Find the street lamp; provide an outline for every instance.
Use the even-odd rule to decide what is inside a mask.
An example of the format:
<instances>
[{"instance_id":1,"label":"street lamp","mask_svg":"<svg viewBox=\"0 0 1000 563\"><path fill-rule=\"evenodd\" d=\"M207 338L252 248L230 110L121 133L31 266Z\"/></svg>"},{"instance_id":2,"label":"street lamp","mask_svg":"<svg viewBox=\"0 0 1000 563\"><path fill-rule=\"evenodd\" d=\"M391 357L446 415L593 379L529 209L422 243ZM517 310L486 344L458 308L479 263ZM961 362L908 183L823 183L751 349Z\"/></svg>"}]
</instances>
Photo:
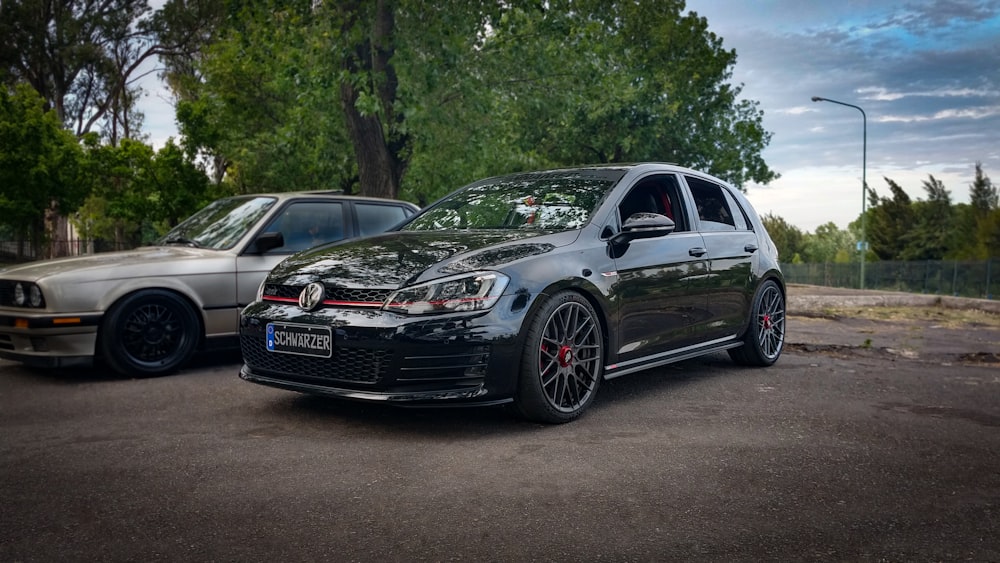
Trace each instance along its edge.
<instances>
[{"instance_id":1,"label":"street lamp","mask_svg":"<svg viewBox=\"0 0 1000 563\"><path fill-rule=\"evenodd\" d=\"M856 109L861 112L863 119L863 154L862 177L862 204L860 252L861 250L860 267L860 289L864 289L865 285L865 256L867 248L865 225L866 219L866 203L867 199L866 188L866 151L867 139L866 141L867 119L864 110L859 106L827 98L814 96L810 99L814 102L829 102Z\"/></svg>"}]
</instances>

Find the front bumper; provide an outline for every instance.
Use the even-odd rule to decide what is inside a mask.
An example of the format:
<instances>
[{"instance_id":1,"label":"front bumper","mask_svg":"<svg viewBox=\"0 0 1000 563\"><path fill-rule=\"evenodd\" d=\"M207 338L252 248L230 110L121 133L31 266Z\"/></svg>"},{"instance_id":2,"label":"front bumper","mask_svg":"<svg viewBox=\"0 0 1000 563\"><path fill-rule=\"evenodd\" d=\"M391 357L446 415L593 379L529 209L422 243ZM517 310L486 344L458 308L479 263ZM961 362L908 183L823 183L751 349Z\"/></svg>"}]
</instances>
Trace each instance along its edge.
<instances>
[{"instance_id":1,"label":"front bumper","mask_svg":"<svg viewBox=\"0 0 1000 563\"><path fill-rule=\"evenodd\" d=\"M264 302L252 303L241 315L240 337L244 363L239 376L247 381L299 392L358 400L416 406L422 404L454 404L485 405L509 402L514 394L521 354L518 337L525 310L511 310L512 300L501 299L489 313L455 313L431 317L409 317L390 312L339 308L332 308L306 313L292 305ZM327 325L333 327L334 347L332 357L324 358L266 351L265 326L272 321Z\"/></svg>"},{"instance_id":2,"label":"front bumper","mask_svg":"<svg viewBox=\"0 0 1000 563\"><path fill-rule=\"evenodd\" d=\"M97 337L97 326L78 327L71 329L20 329L4 326L0 328L0 358L20 362L30 366L47 368L86 367L92 365Z\"/></svg>"}]
</instances>

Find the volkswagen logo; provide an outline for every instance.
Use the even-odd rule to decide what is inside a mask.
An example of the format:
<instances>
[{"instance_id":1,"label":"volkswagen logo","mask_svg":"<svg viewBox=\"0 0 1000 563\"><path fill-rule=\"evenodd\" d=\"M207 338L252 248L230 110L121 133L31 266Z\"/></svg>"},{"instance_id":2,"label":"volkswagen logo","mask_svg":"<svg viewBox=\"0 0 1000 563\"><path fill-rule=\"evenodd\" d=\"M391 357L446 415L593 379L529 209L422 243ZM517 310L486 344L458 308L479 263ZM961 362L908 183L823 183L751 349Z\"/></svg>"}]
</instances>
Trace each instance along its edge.
<instances>
[{"instance_id":1,"label":"volkswagen logo","mask_svg":"<svg viewBox=\"0 0 1000 563\"><path fill-rule=\"evenodd\" d=\"M322 302L325 296L325 289L322 283L318 282L314 282L307 285L302 291L299 296L298 303L301 308L306 311L311 311L317 308Z\"/></svg>"}]
</instances>

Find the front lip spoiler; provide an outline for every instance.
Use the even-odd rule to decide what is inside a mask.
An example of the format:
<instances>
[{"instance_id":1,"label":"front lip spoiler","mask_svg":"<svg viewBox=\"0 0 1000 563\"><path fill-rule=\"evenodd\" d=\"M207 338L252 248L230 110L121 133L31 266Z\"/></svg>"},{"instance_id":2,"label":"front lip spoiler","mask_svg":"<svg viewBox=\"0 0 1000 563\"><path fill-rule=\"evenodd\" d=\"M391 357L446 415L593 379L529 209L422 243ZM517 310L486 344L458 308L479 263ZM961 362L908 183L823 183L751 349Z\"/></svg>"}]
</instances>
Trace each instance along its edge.
<instances>
[{"instance_id":1,"label":"front lip spoiler","mask_svg":"<svg viewBox=\"0 0 1000 563\"><path fill-rule=\"evenodd\" d=\"M407 392L379 392L348 389L285 380L254 374L244 365L241 369L239 375L242 380L283 389L311 394L369 402L391 403L400 406L447 406L445 402L455 406L486 406L503 404L512 402L513 398L478 400L488 393L483 384L467 390L454 390Z\"/></svg>"}]
</instances>

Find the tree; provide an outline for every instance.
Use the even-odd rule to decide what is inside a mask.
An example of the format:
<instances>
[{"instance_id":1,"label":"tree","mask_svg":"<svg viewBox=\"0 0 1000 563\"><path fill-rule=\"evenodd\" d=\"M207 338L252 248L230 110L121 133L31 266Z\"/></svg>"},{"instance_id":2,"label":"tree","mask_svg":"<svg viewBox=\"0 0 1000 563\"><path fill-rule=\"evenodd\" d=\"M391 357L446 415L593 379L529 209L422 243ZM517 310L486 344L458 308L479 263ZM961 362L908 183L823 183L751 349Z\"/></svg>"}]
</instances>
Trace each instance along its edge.
<instances>
[{"instance_id":1,"label":"tree","mask_svg":"<svg viewBox=\"0 0 1000 563\"><path fill-rule=\"evenodd\" d=\"M159 58L163 66L160 76L168 84L178 103L176 108L182 135L182 143L190 160L204 159L211 172L215 184L220 184L230 163L222 153L216 150L217 144L213 139L217 139L223 131L211 130L211 120L204 120L198 104L204 77L199 67L212 43L216 41L226 19L226 3L215 0L167 0L161 9L154 14L152 26L160 44L173 46L170 50L160 53ZM181 118L180 113L187 113L186 118Z\"/></svg>"},{"instance_id":2,"label":"tree","mask_svg":"<svg viewBox=\"0 0 1000 563\"><path fill-rule=\"evenodd\" d=\"M977 216L981 217L987 215L993 210L998 208L998 192L996 187L992 183L989 177L983 172L981 162L976 162L975 167L975 177L974 181L970 186L970 204L976 212Z\"/></svg>"},{"instance_id":3,"label":"tree","mask_svg":"<svg viewBox=\"0 0 1000 563\"><path fill-rule=\"evenodd\" d=\"M839 229L832 221L817 227L815 233L808 233L804 236L802 253L804 262L823 263L829 262L844 263L850 262L853 252L854 238L848 231Z\"/></svg>"},{"instance_id":4,"label":"tree","mask_svg":"<svg viewBox=\"0 0 1000 563\"><path fill-rule=\"evenodd\" d=\"M924 180L922 185L928 196L927 201L918 201L913 206L916 223L904 237L906 245L899 258L903 260L940 260L946 257L954 246L953 241L954 215L949 192L941 181L930 174L928 180Z\"/></svg>"},{"instance_id":5,"label":"tree","mask_svg":"<svg viewBox=\"0 0 1000 563\"><path fill-rule=\"evenodd\" d=\"M216 39L204 47L201 59L191 61L196 76L172 75L184 90L177 107L180 129L189 152L203 152L211 158L217 182L224 177L240 192L286 191L293 189L327 189L356 190L357 173L335 86L339 70L332 68L326 57L330 48L329 30L316 19L310 2L275 2L232 2L226 20L215 31Z\"/></svg>"},{"instance_id":6,"label":"tree","mask_svg":"<svg viewBox=\"0 0 1000 563\"><path fill-rule=\"evenodd\" d=\"M879 260L900 260L906 247L906 236L914 228L914 213L909 195L894 181L886 177L885 179L892 193L892 198L880 198L874 189L868 188L870 203L866 225L866 235L872 252Z\"/></svg>"},{"instance_id":7,"label":"tree","mask_svg":"<svg viewBox=\"0 0 1000 563\"><path fill-rule=\"evenodd\" d=\"M45 242L45 223L53 217L48 211L72 212L80 205L85 193L79 180L80 149L74 136L63 129L56 113L44 110L44 100L29 86L21 84L11 92L0 87L0 221L10 226L18 240L32 242L35 256L42 256Z\"/></svg>"},{"instance_id":8,"label":"tree","mask_svg":"<svg viewBox=\"0 0 1000 563\"><path fill-rule=\"evenodd\" d=\"M957 258L982 260L989 258L996 247L990 245L991 235L991 226L990 216L992 212L998 208L998 196L996 188L982 170L981 163L977 162L975 166L975 180L970 186L970 204L958 204L955 215L957 223L954 229L955 244L953 253Z\"/></svg>"},{"instance_id":9,"label":"tree","mask_svg":"<svg viewBox=\"0 0 1000 563\"><path fill-rule=\"evenodd\" d=\"M75 226L88 239L94 238L113 241L115 247L132 247L152 240L220 194L210 192L207 176L186 159L182 150L171 141L158 151L141 142L125 139L117 146L100 144L93 134L85 139L87 177L91 183L87 200L73 219Z\"/></svg>"},{"instance_id":10,"label":"tree","mask_svg":"<svg viewBox=\"0 0 1000 563\"><path fill-rule=\"evenodd\" d=\"M1000 258L1000 208L994 208L978 223L977 233L982 251L981 258Z\"/></svg>"},{"instance_id":11,"label":"tree","mask_svg":"<svg viewBox=\"0 0 1000 563\"><path fill-rule=\"evenodd\" d=\"M788 223L784 218L775 215L771 213L767 213L761 219L767 231L778 250L779 258L784 262L793 262L797 255L801 260L801 254L803 250L804 235L802 231L797 227Z\"/></svg>"},{"instance_id":12,"label":"tree","mask_svg":"<svg viewBox=\"0 0 1000 563\"><path fill-rule=\"evenodd\" d=\"M501 18L483 49L493 59L484 67L490 74L489 82L499 93L498 112L505 135L520 140L519 147L526 154L540 154L544 160L556 164L602 163L650 160L671 161L706 170L741 187L750 179L764 184L777 177L759 155L771 138L761 125L762 113L755 102L738 100L742 87L729 84L736 51L722 49L722 39L709 31L707 20L694 13L683 14L684 1L649 2L590 0L559 0L513 8Z\"/></svg>"},{"instance_id":13,"label":"tree","mask_svg":"<svg viewBox=\"0 0 1000 563\"><path fill-rule=\"evenodd\" d=\"M134 25L150 10L145 0L13 0L0 3L0 34L8 39L0 53L0 62L6 71L5 80L8 84L20 81L28 82L46 101L47 108L54 109L60 120L72 128L78 136L90 132L97 122L110 116L108 131L123 123L128 130L129 112L134 104L134 92L128 92L128 79L143 61L155 53L143 31Z\"/></svg>"},{"instance_id":14,"label":"tree","mask_svg":"<svg viewBox=\"0 0 1000 563\"><path fill-rule=\"evenodd\" d=\"M215 41L196 66L204 79L178 109L183 131L223 155L248 190L264 178L303 186L272 169L306 154L325 164L310 185L347 187L349 191L385 197L412 196L423 202L480 176L540 166L633 160L671 160L706 169L742 186L749 179L765 183L776 176L759 157L771 136L761 128L761 113L754 102L738 101L740 88L727 84L736 53L721 49L721 39L708 32L705 18L681 14L684 3L582 2L444 2L424 0L322 2L270 0L266 2L233 2ZM289 150L265 159L264 138L270 147L287 146Z\"/></svg>"}]
</instances>

